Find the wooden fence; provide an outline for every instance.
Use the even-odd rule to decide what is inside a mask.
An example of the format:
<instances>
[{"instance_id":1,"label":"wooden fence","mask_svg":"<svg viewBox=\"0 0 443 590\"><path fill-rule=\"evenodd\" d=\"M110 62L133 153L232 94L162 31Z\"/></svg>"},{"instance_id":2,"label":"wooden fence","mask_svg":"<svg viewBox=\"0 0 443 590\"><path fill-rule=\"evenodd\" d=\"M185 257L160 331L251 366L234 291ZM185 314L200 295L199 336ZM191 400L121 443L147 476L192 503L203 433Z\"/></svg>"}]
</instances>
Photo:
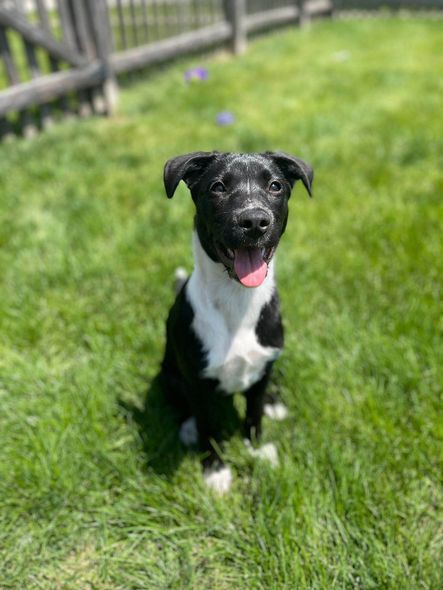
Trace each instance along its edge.
<instances>
[{"instance_id":1,"label":"wooden fence","mask_svg":"<svg viewBox=\"0 0 443 590\"><path fill-rule=\"evenodd\" d=\"M399 9L422 10L443 10L443 0L334 0L336 10L349 10L353 11L357 10L366 11L384 9L396 10Z\"/></svg>"},{"instance_id":2,"label":"wooden fence","mask_svg":"<svg viewBox=\"0 0 443 590\"><path fill-rule=\"evenodd\" d=\"M0 0L0 67L0 114L0 135L21 132L28 136L34 134L38 127L47 127L58 115L68 116L75 111L84 116L94 112L103 113L112 109L115 94L109 60L111 36L105 3L95 0L58 0L54 3L43 0L35 0L31 3L24 0Z\"/></svg>"},{"instance_id":3,"label":"wooden fence","mask_svg":"<svg viewBox=\"0 0 443 590\"><path fill-rule=\"evenodd\" d=\"M248 34L285 24L296 23L301 25L312 17L331 14L335 2L349 8L350 3L357 7L367 4L389 4L400 0L0 0L0 137L22 133L29 136L51 124L55 119L73 115L86 116L93 113L113 113L117 98L117 78L119 74L225 43L237 54L245 49ZM435 6L443 5L443 0L415 0L415 4L425 3ZM401 0L412 4L413 0Z\"/></svg>"}]
</instances>

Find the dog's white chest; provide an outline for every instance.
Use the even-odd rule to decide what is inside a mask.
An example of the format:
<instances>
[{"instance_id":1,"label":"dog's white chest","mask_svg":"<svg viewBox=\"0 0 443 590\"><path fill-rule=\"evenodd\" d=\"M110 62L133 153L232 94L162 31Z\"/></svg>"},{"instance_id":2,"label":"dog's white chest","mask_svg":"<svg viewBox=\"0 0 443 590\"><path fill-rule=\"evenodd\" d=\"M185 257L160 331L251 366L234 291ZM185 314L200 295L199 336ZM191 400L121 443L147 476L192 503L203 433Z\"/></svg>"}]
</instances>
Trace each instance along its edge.
<instances>
[{"instance_id":1,"label":"dog's white chest","mask_svg":"<svg viewBox=\"0 0 443 590\"><path fill-rule=\"evenodd\" d=\"M278 349L260 346L254 331L250 330L241 330L234 335L226 332L221 339L210 343L206 340L205 347L208 351L208 365L204 371L204 377L218 379L221 389L227 393L246 390L260 379L263 375L268 362L276 359L279 353Z\"/></svg>"},{"instance_id":2,"label":"dog's white chest","mask_svg":"<svg viewBox=\"0 0 443 590\"><path fill-rule=\"evenodd\" d=\"M206 366L201 377L217 379L222 390L227 393L246 390L263 376L267 363L277 358L280 350L272 347L263 347L258 340L256 330L263 307L271 301L275 287L273 273L273 265L270 266L267 278L261 286L254 289L247 289L228 277L222 265L212 262L202 248L197 237L194 238L195 269L186 287L186 292L194 312L192 327L202 344L206 358Z\"/></svg>"}]
</instances>

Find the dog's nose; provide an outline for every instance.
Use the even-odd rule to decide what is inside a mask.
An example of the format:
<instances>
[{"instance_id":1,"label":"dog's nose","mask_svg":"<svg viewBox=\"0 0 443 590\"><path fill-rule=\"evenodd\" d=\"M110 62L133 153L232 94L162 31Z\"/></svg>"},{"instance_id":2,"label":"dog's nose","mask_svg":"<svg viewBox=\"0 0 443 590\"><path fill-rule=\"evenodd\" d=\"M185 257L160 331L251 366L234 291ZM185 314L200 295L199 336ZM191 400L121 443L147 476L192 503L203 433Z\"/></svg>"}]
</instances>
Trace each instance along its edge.
<instances>
[{"instance_id":1,"label":"dog's nose","mask_svg":"<svg viewBox=\"0 0 443 590\"><path fill-rule=\"evenodd\" d=\"M271 222L271 215L266 210L259 208L251 208L253 209L248 209L239 214L238 219L238 224L242 229L245 235L252 238L261 236L265 234Z\"/></svg>"}]
</instances>

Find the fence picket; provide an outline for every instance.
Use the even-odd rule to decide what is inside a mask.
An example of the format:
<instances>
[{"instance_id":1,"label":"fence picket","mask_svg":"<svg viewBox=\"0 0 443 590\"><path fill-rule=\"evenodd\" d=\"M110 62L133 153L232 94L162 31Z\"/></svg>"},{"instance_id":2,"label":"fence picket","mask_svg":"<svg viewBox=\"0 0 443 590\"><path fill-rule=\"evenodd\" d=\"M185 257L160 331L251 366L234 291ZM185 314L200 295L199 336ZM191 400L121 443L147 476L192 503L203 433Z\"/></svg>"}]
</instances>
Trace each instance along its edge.
<instances>
[{"instance_id":1,"label":"fence picket","mask_svg":"<svg viewBox=\"0 0 443 590\"><path fill-rule=\"evenodd\" d=\"M128 47L125 22L124 13L124 8L121 0L116 0L117 11L119 22L119 33L121 45L124 50Z\"/></svg>"},{"instance_id":2,"label":"fence picket","mask_svg":"<svg viewBox=\"0 0 443 590\"><path fill-rule=\"evenodd\" d=\"M193 28L198 28L199 26L199 11L198 0L192 0L191 5L192 25Z\"/></svg>"},{"instance_id":3,"label":"fence picket","mask_svg":"<svg viewBox=\"0 0 443 590\"><path fill-rule=\"evenodd\" d=\"M40 70L37 61L35 49L34 45L25 39L22 40L24 45L27 62L31 78L35 78L39 76ZM16 7L18 12L24 14L24 8L22 0L15 0Z\"/></svg>"},{"instance_id":4,"label":"fence picket","mask_svg":"<svg viewBox=\"0 0 443 590\"><path fill-rule=\"evenodd\" d=\"M129 0L129 4L131 23L132 35L133 41L133 45L137 46L139 45L138 26L136 10L136 6L134 0Z\"/></svg>"},{"instance_id":5,"label":"fence picket","mask_svg":"<svg viewBox=\"0 0 443 590\"><path fill-rule=\"evenodd\" d=\"M140 0L141 4L142 11L141 14L141 20L143 28L144 34L144 41L146 44L149 40L150 35L149 32L149 24L148 13L147 9L146 0Z\"/></svg>"},{"instance_id":6,"label":"fence picket","mask_svg":"<svg viewBox=\"0 0 443 590\"><path fill-rule=\"evenodd\" d=\"M70 0L69 5L72 21L74 25L74 30L76 45L77 49L83 54L90 60L95 58L95 50L92 38L92 32L89 25L87 10L83 0ZM91 89L87 89L78 91L79 107L79 112L80 116L85 117L90 115L96 101L95 97Z\"/></svg>"},{"instance_id":7,"label":"fence picket","mask_svg":"<svg viewBox=\"0 0 443 590\"><path fill-rule=\"evenodd\" d=\"M62 31L63 38L65 42L70 49L76 49L75 36L74 29L72 19L69 0L57 0L57 3Z\"/></svg>"},{"instance_id":8,"label":"fence picket","mask_svg":"<svg viewBox=\"0 0 443 590\"><path fill-rule=\"evenodd\" d=\"M186 7L182 1L178 5L177 15L176 22L176 30L177 34L179 34L186 30L186 18L187 14Z\"/></svg>"},{"instance_id":9,"label":"fence picket","mask_svg":"<svg viewBox=\"0 0 443 590\"><path fill-rule=\"evenodd\" d=\"M104 83L103 84L103 90L106 112L111 115L116 108L117 94L117 85L114 72L111 64L112 42L112 33L109 18L108 8L105 0L95 0L91 7L91 14L96 45L97 56L102 63Z\"/></svg>"},{"instance_id":10,"label":"fence picket","mask_svg":"<svg viewBox=\"0 0 443 590\"><path fill-rule=\"evenodd\" d=\"M35 49L31 43L25 39L22 39L26 57L26 60L28 67L31 80L38 78L40 74L40 69L38 65ZM20 114L22 122L23 135L29 138L35 136L38 130L33 119L33 115L28 111L24 111ZM25 15L23 0L15 0L16 11L24 15ZM42 120L45 118L47 111L46 105L44 105L40 111L40 115Z\"/></svg>"},{"instance_id":11,"label":"fence picket","mask_svg":"<svg viewBox=\"0 0 443 590\"><path fill-rule=\"evenodd\" d=\"M50 21L47 9L44 0L35 0L37 12L40 24L45 33L49 36L52 34ZM42 123L44 128L51 126L53 122L52 113L49 107L46 116L42 118ZM57 72L59 69L58 60L50 54L49 57L49 64L52 72ZM59 107L63 112L67 107L65 97L61 97L58 102Z\"/></svg>"},{"instance_id":12,"label":"fence picket","mask_svg":"<svg viewBox=\"0 0 443 590\"><path fill-rule=\"evenodd\" d=\"M152 11L153 17L153 23L154 21L156 31L155 32L155 39L158 40L160 39L160 28L159 13L157 0L151 0L150 4L151 4Z\"/></svg>"},{"instance_id":13,"label":"fence picket","mask_svg":"<svg viewBox=\"0 0 443 590\"><path fill-rule=\"evenodd\" d=\"M246 0L225 0L225 12L228 20L232 27L232 48L235 54L243 53L246 47L246 26L245 28L246 20L245 18L246 14Z\"/></svg>"},{"instance_id":14,"label":"fence picket","mask_svg":"<svg viewBox=\"0 0 443 590\"><path fill-rule=\"evenodd\" d=\"M94 56L95 52L94 44L92 38L92 32L89 25L87 10L83 0L71 0L72 13L74 18L73 19L75 23L76 45L81 52L90 58Z\"/></svg>"},{"instance_id":15,"label":"fence picket","mask_svg":"<svg viewBox=\"0 0 443 590\"><path fill-rule=\"evenodd\" d=\"M9 42L7 35L6 29L0 25L0 54L2 58L4 64L7 77L10 85L14 85L19 83L19 77L12 55Z\"/></svg>"}]
</instances>

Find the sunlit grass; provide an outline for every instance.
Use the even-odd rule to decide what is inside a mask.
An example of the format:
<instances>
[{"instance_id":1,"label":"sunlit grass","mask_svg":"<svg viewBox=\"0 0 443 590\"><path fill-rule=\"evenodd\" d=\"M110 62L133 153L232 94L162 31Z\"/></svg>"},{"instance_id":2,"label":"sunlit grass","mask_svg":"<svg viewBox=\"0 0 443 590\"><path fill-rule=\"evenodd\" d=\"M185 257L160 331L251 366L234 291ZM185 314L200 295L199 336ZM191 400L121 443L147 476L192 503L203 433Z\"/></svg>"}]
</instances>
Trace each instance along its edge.
<instances>
[{"instance_id":1,"label":"sunlit grass","mask_svg":"<svg viewBox=\"0 0 443 590\"><path fill-rule=\"evenodd\" d=\"M240 60L224 55L183 62L145 77L122 91L120 113L114 118L63 123L31 141L16 140L0 146L0 323L0 587L23 589L290 589L436 589L442 584L442 525L442 416L443 128L441 109L443 39L439 21L385 21L324 23L257 40ZM241 151L286 150L311 161L316 171L313 200L297 187L290 204L290 222L276 261L288 341L274 380L290 409L290 418L282 424L265 422L265 440L277 443L282 464L275 470L249 459L239 435L228 443L225 453L236 474L231 495L214 500L201 482L198 456L183 453L177 441L175 424L154 382L164 345L164 323L172 298L173 270L179 265L191 268L192 203L183 186L169 202L161 185L164 160L185 151L212 149ZM208 82L185 85L183 70L201 63L210 70ZM213 123L218 112L227 110L235 114L236 124L222 128Z\"/></svg>"}]
</instances>

